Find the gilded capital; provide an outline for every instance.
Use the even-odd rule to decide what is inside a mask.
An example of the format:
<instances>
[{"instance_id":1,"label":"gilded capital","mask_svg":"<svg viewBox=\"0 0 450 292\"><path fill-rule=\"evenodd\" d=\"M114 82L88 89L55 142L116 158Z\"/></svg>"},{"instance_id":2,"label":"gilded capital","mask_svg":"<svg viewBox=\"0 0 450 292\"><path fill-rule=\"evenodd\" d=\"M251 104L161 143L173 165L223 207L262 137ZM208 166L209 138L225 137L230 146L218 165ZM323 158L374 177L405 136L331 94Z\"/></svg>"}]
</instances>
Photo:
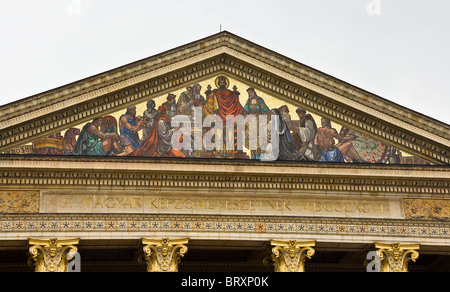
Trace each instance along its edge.
<instances>
[{"instance_id":1,"label":"gilded capital","mask_svg":"<svg viewBox=\"0 0 450 292\"><path fill-rule=\"evenodd\" d=\"M36 239L30 238L28 241L30 246L29 251L29 260L28 262L30 266L34 267L35 272L67 272L68 263L74 259L74 255L78 252L76 245L79 243L79 239L64 239L60 240L55 238L51 239Z\"/></svg>"},{"instance_id":2,"label":"gilded capital","mask_svg":"<svg viewBox=\"0 0 450 292\"><path fill-rule=\"evenodd\" d=\"M375 243L375 248L377 249L377 253L380 258L380 265L381 263L380 272L408 272L408 265L410 261L415 262L418 258L420 254L416 251L420 248L420 244L411 244L389 243Z\"/></svg>"},{"instance_id":3,"label":"gilded capital","mask_svg":"<svg viewBox=\"0 0 450 292\"><path fill-rule=\"evenodd\" d=\"M274 265L275 272L305 272L305 263L306 259L310 259L315 253L314 247L316 243L315 241L298 242L293 240L294 241L287 241L271 240L272 252L271 259Z\"/></svg>"},{"instance_id":4,"label":"gilded capital","mask_svg":"<svg viewBox=\"0 0 450 292\"><path fill-rule=\"evenodd\" d=\"M178 266L182 258L186 253L188 249L186 245L184 245L189 243L189 238L178 239L174 239L164 238L159 240L151 239L142 239L144 255L147 266L147 272L178 272Z\"/></svg>"}]
</instances>

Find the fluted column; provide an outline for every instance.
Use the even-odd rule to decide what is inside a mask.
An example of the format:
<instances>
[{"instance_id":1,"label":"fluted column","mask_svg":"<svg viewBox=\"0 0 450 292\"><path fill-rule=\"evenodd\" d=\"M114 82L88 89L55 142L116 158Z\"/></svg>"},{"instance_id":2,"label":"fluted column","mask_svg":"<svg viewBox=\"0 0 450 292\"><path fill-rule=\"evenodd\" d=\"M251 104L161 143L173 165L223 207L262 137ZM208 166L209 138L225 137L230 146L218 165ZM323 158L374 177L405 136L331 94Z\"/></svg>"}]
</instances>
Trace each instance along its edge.
<instances>
[{"instance_id":1,"label":"fluted column","mask_svg":"<svg viewBox=\"0 0 450 292\"><path fill-rule=\"evenodd\" d=\"M178 272L178 264L180 263L181 259L186 253L188 249L185 245L189 242L189 238L177 239L173 239L165 238L157 240L155 239L148 239L144 238L142 240L144 255L147 266L147 272Z\"/></svg>"},{"instance_id":2,"label":"fluted column","mask_svg":"<svg viewBox=\"0 0 450 292\"><path fill-rule=\"evenodd\" d=\"M28 262L30 266L34 267L35 272L67 272L68 263L73 260L76 253L77 253L77 248L75 245L79 244L79 239L36 239L30 238L28 241L30 246L29 251L29 260Z\"/></svg>"},{"instance_id":3,"label":"fluted column","mask_svg":"<svg viewBox=\"0 0 450 292\"><path fill-rule=\"evenodd\" d=\"M273 265L274 263L275 272L305 272L305 263L306 259L310 259L315 253L314 247L316 242L315 241L299 242L293 240L289 241L271 240L272 250L272 254L271 258Z\"/></svg>"},{"instance_id":4,"label":"fluted column","mask_svg":"<svg viewBox=\"0 0 450 292\"><path fill-rule=\"evenodd\" d=\"M410 261L415 262L419 257L419 253L416 251L420 249L420 244L411 244L389 243L375 243L375 248L380 261L380 272L408 272L408 265Z\"/></svg>"}]
</instances>

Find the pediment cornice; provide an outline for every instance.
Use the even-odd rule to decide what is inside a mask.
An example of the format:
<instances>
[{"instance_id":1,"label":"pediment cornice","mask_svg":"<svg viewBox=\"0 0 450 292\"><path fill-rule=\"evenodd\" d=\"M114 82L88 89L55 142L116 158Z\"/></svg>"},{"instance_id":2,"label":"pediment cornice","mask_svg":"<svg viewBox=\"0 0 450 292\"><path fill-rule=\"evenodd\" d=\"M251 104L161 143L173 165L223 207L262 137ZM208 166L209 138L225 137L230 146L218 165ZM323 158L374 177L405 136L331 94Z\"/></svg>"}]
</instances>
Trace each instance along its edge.
<instances>
[{"instance_id":1,"label":"pediment cornice","mask_svg":"<svg viewBox=\"0 0 450 292\"><path fill-rule=\"evenodd\" d=\"M254 86L276 97L300 106L349 127L436 164L450 164L450 126L414 112L332 77L227 32L224 32L207 38L131 64L4 106L0 108L0 152L18 146L33 140L90 120L96 115L105 115L126 107L184 87L186 83L198 82L219 74L225 74Z\"/></svg>"}]
</instances>

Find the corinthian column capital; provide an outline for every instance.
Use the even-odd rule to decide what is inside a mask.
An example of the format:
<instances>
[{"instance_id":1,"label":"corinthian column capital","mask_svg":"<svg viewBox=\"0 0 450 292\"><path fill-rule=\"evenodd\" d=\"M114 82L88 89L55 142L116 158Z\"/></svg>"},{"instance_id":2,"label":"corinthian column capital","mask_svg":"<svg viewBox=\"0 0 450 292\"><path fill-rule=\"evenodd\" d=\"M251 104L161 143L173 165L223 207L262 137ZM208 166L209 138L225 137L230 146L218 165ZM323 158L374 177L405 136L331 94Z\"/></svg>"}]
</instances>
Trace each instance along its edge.
<instances>
[{"instance_id":1,"label":"corinthian column capital","mask_svg":"<svg viewBox=\"0 0 450 292\"><path fill-rule=\"evenodd\" d=\"M147 272L178 272L178 264L180 263L181 259L186 253L188 249L185 245L189 242L189 238L179 239L174 239L164 238L159 240L151 239L142 239L144 255L147 266Z\"/></svg>"},{"instance_id":2,"label":"corinthian column capital","mask_svg":"<svg viewBox=\"0 0 450 292\"><path fill-rule=\"evenodd\" d=\"M420 254L416 251L420 248L420 244L411 244L389 243L375 243L375 248L377 249L377 253L380 258L380 265L381 263L380 272L408 272L408 265L410 261L415 262L418 258Z\"/></svg>"},{"instance_id":3,"label":"corinthian column capital","mask_svg":"<svg viewBox=\"0 0 450 292\"><path fill-rule=\"evenodd\" d=\"M68 263L75 258L73 257L77 252L77 247L74 246L79 243L79 239L46 239L37 239L29 238L28 242L31 247L29 249L29 260L28 262L30 266L34 267L35 272L67 272Z\"/></svg>"},{"instance_id":4,"label":"corinthian column capital","mask_svg":"<svg viewBox=\"0 0 450 292\"><path fill-rule=\"evenodd\" d=\"M275 272L305 272L305 263L306 259L310 259L315 253L314 247L316 243L315 241L300 242L294 241L287 241L271 240L272 250L272 254L271 258L273 263L275 267Z\"/></svg>"}]
</instances>

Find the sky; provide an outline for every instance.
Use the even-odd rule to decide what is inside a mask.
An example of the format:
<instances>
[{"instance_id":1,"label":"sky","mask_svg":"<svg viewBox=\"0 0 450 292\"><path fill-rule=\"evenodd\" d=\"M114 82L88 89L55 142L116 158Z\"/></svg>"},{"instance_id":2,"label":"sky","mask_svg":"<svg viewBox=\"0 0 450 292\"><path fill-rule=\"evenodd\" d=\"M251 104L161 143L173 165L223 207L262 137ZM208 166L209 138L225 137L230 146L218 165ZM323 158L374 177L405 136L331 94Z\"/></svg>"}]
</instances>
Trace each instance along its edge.
<instances>
[{"instance_id":1,"label":"sky","mask_svg":"<svg viewBox=\"0 0 450 292\"><path fill-rule=\"evenodd\" d=\"M0 106L134 62L218 33L222 29L363 89L403 106L450 125L450 98L447 88L450 64L450 0L444 0L230 0L224 1L206 0L0 0L0 34L2 38L0 49Z\"/></svg>"}]
</instances>

